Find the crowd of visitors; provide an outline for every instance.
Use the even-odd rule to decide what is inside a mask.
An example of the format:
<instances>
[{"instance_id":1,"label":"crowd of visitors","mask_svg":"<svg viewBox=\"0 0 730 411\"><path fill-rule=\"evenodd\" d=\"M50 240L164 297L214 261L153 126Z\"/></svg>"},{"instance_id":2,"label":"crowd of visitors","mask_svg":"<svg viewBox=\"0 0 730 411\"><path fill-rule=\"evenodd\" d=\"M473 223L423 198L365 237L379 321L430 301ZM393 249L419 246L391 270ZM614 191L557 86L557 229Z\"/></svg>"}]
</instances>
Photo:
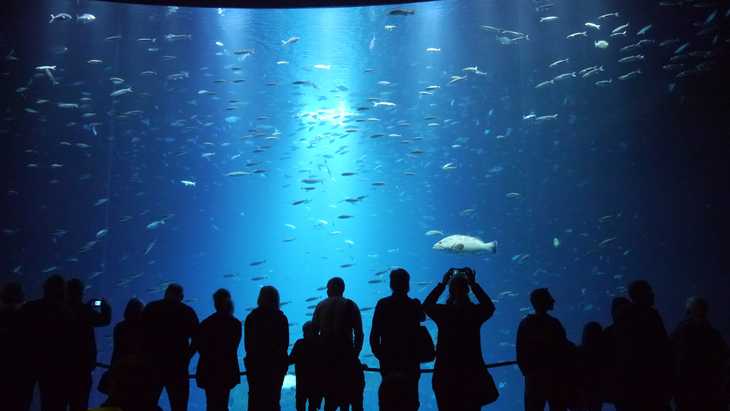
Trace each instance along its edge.
<instances>
[{"instance_id":1,"label":"crowd of visitors","mask_svg":"<svg viewBox=\"0 0 730 411\"><path fill-rule=\"evenodd\" d=\"M311 319L303 325L303 336L289 349L289 322L280 308L279 292L272 286L261 287L256 307L241 321L235 318L233 300L228 290L220 289L213 294L214 313L200 323L194 310L184 303L183 287L169 284L162 299L145 305L135 297L127 303L123 320L114 327L111 365L99 382L98 389L109 396L102 406L127 411L157 411L162 389L166 390L172 411L187 411L189 392L189 367L192 356L200 354L194 379L205 392L208 411L228 410L230 390L241 382L237 351L243 338L249 411L279 411L281 388L290 365L295 365L297 410L363 410L364 367L359 359L365 336L358 304L344 296L345 282L337 276L327 282L327 298L318 303ZM708 322L708 303L700 297L689 298L686 317L670 336L654 304L654 294L647 281L635 281L628 286L628 296L613 299L611 310L613 322L604 328L597 322L586 323L579 346L570 342L560 321L549 314L556 302L546 287L534 290L529 297L535 312L522 319L517 332L517 364L524 377L524 410L597 411L610 402L619 411L728 411L728 347L721 334ZM439 411L475 411L497 400L499 392L482 357L481 326L493 316L497 307L478 283L474 269L449 269L422 303L408 296L410 276L403 268L390 272L391 295L380 300L375 307L368 343L380 364L379 410L416 411L419 407L419 383L422 363L434 361L432 385ZM53 275L45 281L42 299L25 302L22 287L16 283L5 284L0 295L0 385L4 410L28 411L37 384L43 411L84 411L88 406L97 353L94 328L110 324L111 308L105 300L84 301L84 284L79 280ZM439 329L435 344L422 323L429 317ZM448 297L443 305L438 300L448 288Z\"/></svg>"}]
</instances>

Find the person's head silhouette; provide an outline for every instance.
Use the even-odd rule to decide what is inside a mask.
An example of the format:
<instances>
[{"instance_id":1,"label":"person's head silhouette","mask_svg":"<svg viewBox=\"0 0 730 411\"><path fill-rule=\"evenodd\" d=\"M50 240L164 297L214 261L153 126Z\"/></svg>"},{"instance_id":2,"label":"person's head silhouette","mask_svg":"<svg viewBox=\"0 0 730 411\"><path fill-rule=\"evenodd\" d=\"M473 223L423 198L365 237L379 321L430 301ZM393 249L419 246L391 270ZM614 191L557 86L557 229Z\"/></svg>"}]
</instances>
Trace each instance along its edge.
<instances>
[{"instance_id":1,"label":"person's head silhouette","mask_svg":"<svg viewBox=\"0 0 730 411\"><path fill-rule=\"evenodd\" d=\"M279 293L278 293L277 289L272 286L263 286L260 290L257 302L258 307L264 309L279 309L280 303Z\"/></svg>"},{"instance_id":2,"label":"person's head silhouette","mask_svg":"<svg viewBox=\"0 0 730 411\"><path fill-rule=\"evenodd\" d=\"M10 306L15 306L23 303L25 299L21 283L15 282L8 282L3 286L2 293L0 293L0 300L3 305Z\"/></svg>"},{"instance_id":3,"label":"person's head silhouette","mask_svg":"<svg viewBox=\"0 0 730 411\"><path fill-rule=\"evenodd\" d=\"M125 308L124 315L124 319L128 321L136 321L140 319L144 308L143 302L137 298L131 298L128 302Z\"/></svg>"},{"instance_id":4,"label":"person's head silhouette","mask_svg":"<svg viewBox=\"0 0 730 411\"><path fill-rule=\"evenodd\" d=\"M631 283L628 288L629 297L634 304L641 307L650 307L654 306L655 300L655 296L653 291L650 285L647 281L643 280L638 280Z\"/></svg>"},{"instance_id":5,"label":"person's head silhouette","mask_svg":"<svg viewBox=\"0 0 730 411\"><path fill-rule=\"evenodd\" d=\"M316 324L311 321L307 321L303 324L302 329L304 338L307 339L314 337L318 334L318 328Z\"/></svg>"},{"instance_id":6,"label":"person's head silhouette","mask_svg":"<svg viewBox=\"0 0 730 411\"><path fill-rule=\"evenodd\" d=\"M469 302L468 293L469 295L469 285L467 275L461 272L460 272L454 275L453 275L449 282L449 295L447 301L449 303L454 303L458 304L462 303Z\"/></svg>"},{"instance_id":7,"label":"person's head silhouette","mask_svg":"<svg viewBox=\"0 0 730 411\"><path fill-rule=\"evenodd\" d=\"M390 287L394 294L404 295L408 293L409 289L409 284L410 276L406 269L398 268L391 271L390 276Z\"/></svg>"},{"instance_id":8,"label":"person's head silhouette","mask_svg":"<svg viewBox=\"0 0 730 411\"><path fill-rule=\"evenodd\" d=\"M327 286L327 293L328 297L339 297L343 296L345 288L345 284L343 279L339 277L333 277L328 281Z\"/></svg>"},{"instance_id":9,"label":"person's head silhouette","mask_svg":"<svg viewBox=\"0 0 730 411\"><path fill-rule=\"evenodd\" d=\"M551 310L553 310L555 301L547 288L539 288L532 291L530 295L530 301L536 313L540 314L544 314Z\"/></svg>"},{"instance_id":10,"label":"person's head silhouette","mask_svg":"<svg viewBox=\"0 0 730 411\"><path fill-rule=\"evenodd\" d=\"M84 283L79 279L75 278L68 281L66 286L67 288L67 297L70 303L81 303L83 299L84 291Z\"/></svg>"},{"instance_id":11,"label":"person's head silhouette","mask_svg":"<svg viewBox=\"0 0 730 411\"><path fill-rule=\"evenodd\" d=\"M707 301L703 298L694 296L687 299L686 307L687 315L694 320L703 321L707 319L709 308Z\"/></svg>"},{"instance_id":12,"label":"person's head silhouette","mask_svg":"<svg viewBox=\"0 0 730 411\"><path fill-rule=\"evenodd\" d=\"M61 302L65 300L66 296L66 283L64 279L59 275L53 275L46 280L43 287L43 296L45 300L56 302Z\"/></svg>"},{"instance_id":13,"label":"person's head silhouette","mask_svg":"<svg viewBox=\"0 0 730 411\"><path fill-rule=\"evenodd\" d=\"M613 298L611 308L611 313L614 324L615 323L622 319L627 311L627 309L631 306L631 302L628 298L620 296L622 297L617 297Z\"/></svg>"},{"instance_id":14,"label":"person's head silhouette","mask_svg":"<svg viewBox=\"0 0 730 411\"><path fill-rule=\"evenodd\" d=\"M182 302L184 298L184 293L183 288L181 285L174 283L171 284L167 287L164 298L166 300L178 302Z\"/></svg>"},{"instance_id":15,"label":"person's head silhouette","mask_svg":"<svg viewBox=\"0 0 730 411\"><path fill-rule=\"evenodd\" d=\"M234 308L231 296L229 291L225 289L221 288L216 291L213 295L214 305L216 312L221 314L232 315Z\"/></svg>"},{"instance_id":16,"label":"person's head silhouette","mask_svg":"<svg viewBox=\"0 0 730 411\"><path fill-rule=\"evenodd\" d=\"M598 322L592 321L587 323L584 327L582 337L582 346L596 346L600 344L602 340L603 332L602 326Z\"/></svg>"}]
</instances>

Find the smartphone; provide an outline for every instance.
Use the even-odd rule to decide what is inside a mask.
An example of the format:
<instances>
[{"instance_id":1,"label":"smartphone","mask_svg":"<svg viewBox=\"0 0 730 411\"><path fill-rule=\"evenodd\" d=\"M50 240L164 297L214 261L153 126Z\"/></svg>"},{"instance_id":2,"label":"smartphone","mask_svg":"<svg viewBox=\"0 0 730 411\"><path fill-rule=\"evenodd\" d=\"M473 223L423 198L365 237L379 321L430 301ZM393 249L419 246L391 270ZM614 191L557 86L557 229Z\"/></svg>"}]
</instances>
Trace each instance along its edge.
<instances>
[{"instance_id":1,"label":"smartphone","mask_svg":"<svg viewBox=\"0 0 730 411\"><path fill-rule=\"evenodd\" d=\"M100 308L102 304L102 300L98 299L93 299L91 303L94 308Z\"/></svg>"}]
</instances>

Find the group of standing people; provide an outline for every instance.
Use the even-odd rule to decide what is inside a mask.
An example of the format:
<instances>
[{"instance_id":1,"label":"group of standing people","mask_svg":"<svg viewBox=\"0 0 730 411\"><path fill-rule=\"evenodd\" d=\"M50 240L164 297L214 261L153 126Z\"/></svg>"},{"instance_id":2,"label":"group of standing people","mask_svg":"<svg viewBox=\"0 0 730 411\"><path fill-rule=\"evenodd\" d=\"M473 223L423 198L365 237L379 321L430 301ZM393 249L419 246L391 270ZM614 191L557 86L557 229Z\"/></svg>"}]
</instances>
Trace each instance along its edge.
<instances>
[{"instance_id":1,"label":"group of standing people","mask_svg":"<svg viewBox=\"0 0 730 411\"><path fill-rule=\"evenodd\" d=\"M261 287L256 306L242 322L235 318L233 301L228 290L218 289L213 296L215 312L200 323L194 310L184 303L183 287L170 283L162 299L146 304L133 297L126 306L123 319L114 327L111 365L100 380L98 389L109 396L102 406L117 407L125 411L155 411L163 389L167 392L171 411L186 411L189 397L189 362L196 353L200 355L194 379L205 392L208 411L228 409L230 390L241 382L237 353L242 338L246 354L244 361L249 390L248 411L279 411L280 391L289 365L295 364L297 410L318 410L323 402L325 410L363 411L364 367L358 359L365 339L360 311L356 303L344 296L345 282L336 276L327 282L327 298L318 303L311 319L303 325L303 335L289 352L289 323L280 306L278 290L270 286ZM381 410L417 410L420 363L436 360L433 384L440 410L471 411L496 398L484 399L477 385L463 383L469 379L489 376L481 355L480 327L496 310L492 302L477 283L473 269L449 270L423 303L408 297L410 275L398 268L390 273L391 296L381 299L375 309L370 340L373 352L380 362L383 380L378 395ZM43 298L26 303L19 284L8 284L3 288L0 335L2 362L9 365L0 383L8 395L3 399L9 410L28 411L35 386L39 385L42 411L87 410L97 352L94 328L110 324L111 309L104 299L83 303L83 283L76 278L67 282L56 274L45 281ZM428 314L440 329L436 348L422 323ZM436 302L448 286L449 294L447 305ZM474 292L478 304L469 301L469 289Z\"/></svg>"},{"instance_id":2,"label":"group of standing people","mask_svg":"<svg viewBox=\"0 0 730 411\"><path fill-rule=\"evenodd\" d=\"M655 296L648 282L641 280L629 284L628 297L616 297L612 304L613 322L604 329L598 322L590 322L584 326L581 344L577 346L570 342L560 321L548 313L554 308L555 300L546 288L535 289L529 296L535 312L522 319L519 326L516 345L518 365L525 378L525 411L542 411L548 404L551 411L600 411L604 403L612 403L618 411L670 411L672 401L678 411L728 411L728 347L721 334L711 326L708 320L708 306L706 301L696 297L690 298L687 304L687 316L670 336L667 332L661 317L654 307Z\"/></svg>"},{"instance_id":3,"label":"group of standing people","mask_svg":"<svg viewBox=\"0 0 730 411\"><path fill-rule=\"evenodd\" d=\"M111 367L102 377L98 389L109 396L103 405L117 407L125 411L157 411L162 389L166 390L172 411L187 411L189 392L189 362L197 352L199 359L195 378L198 386L205 391L208 411L228 411L230 390L241 382L237 353L242 338L244 342L249 411L279 411L281 390L289 365L295 364L297 411L319 410L323 402L325 411L363 410L364 368L359 359L365 337L360 310L354 301L344 297L345 282L337 276L327 282L327 298L318 303L311 319L303 325L303 337L295 342L289 354L289 322L280 308L279 292L272 286L261 287L256 306L242 322L235 318L233 301L228 290L220 289L213 294L214 313L201 322L184 300L183 288L175 283L168 286L163 299L145 305L135 297L125 306L124 319L114 327ZM615 298L612 307L613 323L604 329L595 321L586 325L581 345L571 344L560 321L549 314L556 302L546 288L535 289L529 297L535 311L521 321L516 338L517 362L525 378L525 411L543 410L548 404L551 411L599 411L604 403L614 403L618 411L667 411L673 399L678 411L727 411L726 395L728 348L722 337L707 321L708 304L700 298L689 299L686 318L670 337L654 305L654 295L648 283L639 280L629 286L629 298ZM375 307L369 339L373 354L379 360L382 380L378 393L380 411L416 411L419 407L420 363L435 361L432 385L439 411L475 411L497 399L498 391L482 357L480 328L495 313L495 305L476 280L474 269L449 269L422 303L408 296L410 275L402 268L390 272L391 295L380 300ZM97 354L94 328L110 324L111 308L103 299L83 303L83 282L52 275L45 283L43 298L25 303L21 286L10 283L3 288L0 315L0 359L4 410L28 411L36 383L39 387L42 411L86 411ZM438 327L437 345L421 323L429 316ZM446 304L437 301L448 288Z\"/></svg>"},{"instance_id":4,"label":"group of standing people","mask_svg":"<svg viewBox=\"0 0 730 411\"><path fill-rule=\"evenodd\" d=\"M0 408L11 410L29 410L35 386L39 385L41 402L45 411L64 410L68 408L73 411L87 410L92 381L91 373L95 369L97 349L93 328L108 325L111 320L111 309L103 300L97 308L83 302L84 285L80 280L74 279L67 282L60 276L52 276L44 283L43 298L25 303L22 287L16 283L9 283L3 288L1 296L3 309L0 313L0 388L2 392Z\"/></svg>"}]
</instances>

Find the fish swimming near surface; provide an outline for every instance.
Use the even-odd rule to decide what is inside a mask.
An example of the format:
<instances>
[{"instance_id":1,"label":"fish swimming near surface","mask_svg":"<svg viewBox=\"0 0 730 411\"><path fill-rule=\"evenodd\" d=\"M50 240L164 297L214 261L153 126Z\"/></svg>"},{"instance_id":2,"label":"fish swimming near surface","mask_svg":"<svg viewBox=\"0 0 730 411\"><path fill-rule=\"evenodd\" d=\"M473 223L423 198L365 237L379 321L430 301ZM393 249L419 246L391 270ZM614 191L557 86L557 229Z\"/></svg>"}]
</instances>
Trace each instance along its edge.
<instances>
[{"instance_id":1,"label":"fish swimming near surface","mask_svg":"<svg viewBox=\"0 0 730 411\"><path fill-rule=\"evenodd\" d=\"M497 241L485 242L475 237L457 234L446 237L435 243L432 248L434 250L440 250L455 253L463 253L474 254L486 252L495 254L497 250Z\"/></svg>"},{"instance_id":2,"label":"fish swimming near surface","mask_svg":"<svg viewBox=\"0 0 730 411\"><path fill-rule=\"evenodd\" d=\"M393 9L395 10L391 10L388 14L394 16L404 16L413 15L415 14L415 10L409 9Z\"/></svg>"}]
</instances>

